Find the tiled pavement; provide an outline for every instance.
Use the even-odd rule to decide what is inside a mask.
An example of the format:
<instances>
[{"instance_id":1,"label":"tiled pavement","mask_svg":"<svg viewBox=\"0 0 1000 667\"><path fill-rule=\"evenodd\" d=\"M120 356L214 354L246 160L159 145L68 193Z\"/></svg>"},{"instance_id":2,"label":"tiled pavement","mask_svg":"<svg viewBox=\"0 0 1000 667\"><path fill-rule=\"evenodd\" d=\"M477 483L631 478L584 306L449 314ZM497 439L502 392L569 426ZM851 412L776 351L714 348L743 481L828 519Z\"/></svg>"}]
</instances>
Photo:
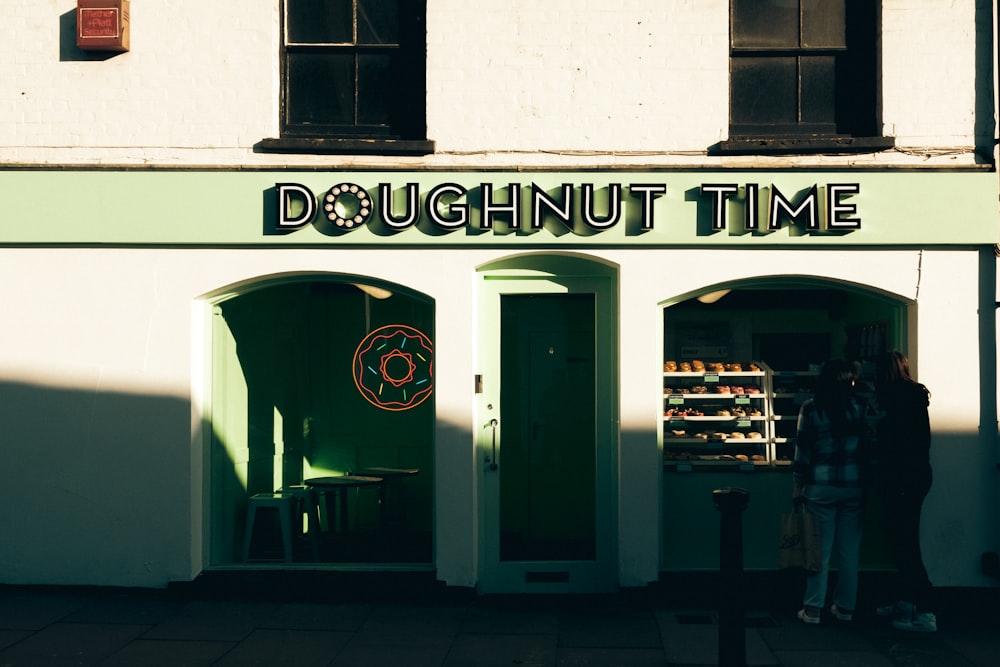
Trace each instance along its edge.
<instances>
[{"instance_id":1,"label":"tiled pavement","mask_svg":"<svg viewBox=\"0 0 1000 667\"><path fill-rule=\"evenodd\" d=\"M123 665L141 667L200 665L279 667L283 666L358 665L384 667L458 666L605 665L716 665L718 660L718 613L713 609L676 607L653 598L624 596L547 598L543 597L496 598L467 596L418 599L325 602L267 597L184 594L143 590L0 587L0 666ZM1000 616L971 613L939 616L939 632L917 636L892 629L872 617L861 616L852 624L803 625L794 619L795 608L768 610L746 609L745 652L748 665L959 667L1000 665Z\"/></svg>"}]
</instances>

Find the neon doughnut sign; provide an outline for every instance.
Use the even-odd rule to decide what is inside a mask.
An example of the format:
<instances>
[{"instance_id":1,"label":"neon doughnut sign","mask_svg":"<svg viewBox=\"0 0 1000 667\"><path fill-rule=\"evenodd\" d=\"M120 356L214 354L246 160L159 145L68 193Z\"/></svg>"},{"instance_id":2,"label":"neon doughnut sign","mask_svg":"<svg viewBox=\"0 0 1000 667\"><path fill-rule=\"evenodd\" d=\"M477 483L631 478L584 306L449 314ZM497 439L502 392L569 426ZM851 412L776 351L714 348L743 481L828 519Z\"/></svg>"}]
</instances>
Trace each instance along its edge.
<instances>
[{"instance_id":1,"label":"neon doughnut sign","mask_svg":"<svg viewBox=\"0 0 1000 667\"><path fill-rule=\"evenodd\" d=\"M370 332L359 344L354 354L352 370L355 383L362 396L370 403L382 409L396 411L412 409L426 400L431 394L433 387L433 349L429 338L417 329L404 325L387 325Z\"/></svg>"},{"instance_id":2,"label":"neon doughnut sign","mask_svg":"<svg viewBox=\"0 0 1000 667\"><path fill-rule=\"evenodd\" d=\"M366 189L348 181L332 186L319 200L308 187L295 183L276 183L278 206L277 229L290 231L314 222L320 215L345 232L377 220L389 232L399 232L424 222L446 232L477 225L479 230L493 230L495 219L501 219L507 229L540 230L551 220L575 232L577 223L591 233L609 230L624 220L626 206L637 206L639 231L653 230L656 224L654 200L667 194L667 183L611 183L601 189L590 183L576 185L567 183L549 191L532 182L528 188L519 183L508 183L505 188L486 182L471 190L457 183L440 183L421 193L418 183L409 183L397 193L392 183L377 184L377 204ZM861 194L860 183L832 183L812 186L794 197L784 195L774 183L766 187L756 183L702 183L697 190L699 206L710 216L712 232L734 228L767 234L794 223L810 233L829 232L844 233L862 229L857 205L848 199ZM731 202L744 212L735 221L728 211ZM496 195L506 188L506 195Z\"/></svg>"}]
</instances>

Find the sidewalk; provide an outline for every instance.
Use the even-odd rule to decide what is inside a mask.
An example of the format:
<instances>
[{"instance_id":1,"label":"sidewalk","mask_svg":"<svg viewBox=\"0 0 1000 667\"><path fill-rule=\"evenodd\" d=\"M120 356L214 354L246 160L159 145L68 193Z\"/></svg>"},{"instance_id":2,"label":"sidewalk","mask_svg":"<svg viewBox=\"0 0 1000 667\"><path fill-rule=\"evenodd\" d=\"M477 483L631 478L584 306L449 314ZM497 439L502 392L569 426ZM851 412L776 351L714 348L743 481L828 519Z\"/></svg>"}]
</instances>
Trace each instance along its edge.
<instances>
[{"instance_id":1,"label":"sidewalk","mask_svg":"<svg viewBox=\"0 0 1000 667\"><path fill-rule=\"evenodd\" d=\"M277 667L281 666L360 665L378 667L559 665L622 666L717 664L718 612L704 608L679 608L647 596L527 597L432 596L424 602L409 595L394 601L380 598L365 602L300 600L120 589L64 589L0 586L0 666L125 665L139 667L202 665ZM853 624L827 622L819 626L805 626L794 618L795 609L746 609L746 653L748 665L886 667L894 665L944 667L990 666L1000 665L1000 615L958 617L939 614L939 632L920 636L893 630L880 619L862 614Z\"/></svg>"}]
</instances>

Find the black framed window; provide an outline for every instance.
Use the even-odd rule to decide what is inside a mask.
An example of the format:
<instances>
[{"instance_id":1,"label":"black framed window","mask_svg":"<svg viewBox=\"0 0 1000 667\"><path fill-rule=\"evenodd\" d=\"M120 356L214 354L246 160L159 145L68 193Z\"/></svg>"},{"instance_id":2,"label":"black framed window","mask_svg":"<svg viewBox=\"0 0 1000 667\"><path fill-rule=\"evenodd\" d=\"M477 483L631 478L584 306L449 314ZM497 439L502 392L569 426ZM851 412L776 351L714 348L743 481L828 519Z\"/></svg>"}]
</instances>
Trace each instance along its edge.
<instances>
[{"instance_id":1,"label":"black framed window","mask_svg":"<svg viewBox=\"0 0 1000 667\"><path fill-rule=\"evenodd\" d=\"M281 140L264 140L264 148L299 148L336 152L428 153L434 149L426 139L426 43L425 16L426 0L282 0L281 93Z\"/></svg>"},{"instance_id":2,"label":"black framed window","mask_svg":"<svg viewBox=\"0 0 1000 667\"><path fill-rule=\"evenodd\" d=\"M722 148L735 150L752 145L754 149L808 148L810 144L823 151L839 146L857 150L886 148L884 140L871 141L879 135L878 64L876 46L879 29L879 5L868 0L730 0L730 140Z\"/></svg>"}]
</instances>

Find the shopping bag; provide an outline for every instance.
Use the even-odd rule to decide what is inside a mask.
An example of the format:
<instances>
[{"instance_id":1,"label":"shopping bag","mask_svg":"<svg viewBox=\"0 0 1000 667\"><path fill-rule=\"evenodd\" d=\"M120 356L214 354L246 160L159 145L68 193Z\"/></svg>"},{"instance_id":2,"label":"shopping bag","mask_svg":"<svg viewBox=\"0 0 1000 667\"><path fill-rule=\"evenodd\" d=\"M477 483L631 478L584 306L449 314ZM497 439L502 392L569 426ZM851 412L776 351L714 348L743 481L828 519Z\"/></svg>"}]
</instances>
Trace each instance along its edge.
<instances>
[{"instance_id":1,"label":"shopping bag","mask_svg":"<svg viewBox=\"0 0 1000 667\"><path fill-rule=\"evenodd\" d=\"M821 568L821 542L817 522L814 515L804 510L801 506L797 506L794 511L781 515L781 533L779 545L779 568L801 568L809 572L818 572Z\"/></svg>"}]
</instances>

